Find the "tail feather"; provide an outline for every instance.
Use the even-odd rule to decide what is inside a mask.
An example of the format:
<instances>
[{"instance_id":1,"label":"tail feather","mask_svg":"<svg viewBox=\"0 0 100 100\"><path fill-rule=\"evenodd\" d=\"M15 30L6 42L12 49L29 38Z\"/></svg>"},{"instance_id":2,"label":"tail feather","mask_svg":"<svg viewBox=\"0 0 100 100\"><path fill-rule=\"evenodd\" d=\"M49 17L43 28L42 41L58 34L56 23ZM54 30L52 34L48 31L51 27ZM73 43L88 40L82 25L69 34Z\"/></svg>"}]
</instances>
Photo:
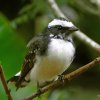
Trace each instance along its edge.
<instances>
[{"instance_id":1,"label":"tail feather","mask_svg":"<svg viewBox=\"0 0 100 100\"><path fill-rule=\"evenodd\" d=\"M19 77L18 76L15 76L11 77L8 81L7 79L7 83L11 83L9 82L13 83L16 83L18 81Z\"/></svg>"},{"instance_id":2,"label":"tail feather","mask_svg":"<svg viewBox=\"0 0 100 100\"><path fill-rule=\"evenodd\" d=\"M7 83L11 83L9 82L14 83L15 83L15 85L18 80L20 76L20 72L19 71L16 75L7 80Z\"/></svg>"},{"instance_id":3,"label":"tail feather","mask_svg":"<svg viewBox=\"0 0 100 100\"><path fill-rule=\"evenodd\" d=\"M16 86L17 83L20 77L20 73L19 71L16 75L7 80L8 85L10 83L11 83L15 84L16 88L17 91L19 87ZM26 86L26 85L30 82L24 79L20 85L21 88Z\"/></svg>"}]
</instances>

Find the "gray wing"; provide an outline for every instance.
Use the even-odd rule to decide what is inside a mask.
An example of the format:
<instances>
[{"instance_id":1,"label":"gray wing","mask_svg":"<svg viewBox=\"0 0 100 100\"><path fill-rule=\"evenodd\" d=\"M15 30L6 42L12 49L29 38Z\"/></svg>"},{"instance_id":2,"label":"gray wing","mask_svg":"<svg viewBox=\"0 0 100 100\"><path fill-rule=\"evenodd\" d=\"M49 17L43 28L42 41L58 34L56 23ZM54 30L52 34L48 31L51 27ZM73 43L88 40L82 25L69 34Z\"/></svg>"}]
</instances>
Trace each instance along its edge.
<instances>
[{"instance_id":1,"label":"gray wing","mask_svg":"<svg viewBox=\"0 0 100 100\"><path fill-rule=\"evenodd\" d=\"M39 55L44 54L44 53L46 50L48 42L48 37L38 36L34 38L28 43L28 45L27 46L29 50L29 51L25 57L22 67L21 72L19 76L16 76L16 75L8 80L7 82L10 82L8 81L13 82L14 82L18 90L19 87L22 87L26 85L23 83L26 83L30 80L26 80L25 78L28 74L30 71L34 66L36 59L36 55Z\"/></svg>"},{"instance_id":2,"label":"gray wing","mask_svg":"<svg viewBox=\"0 0 100 100\"><path fill-rule=\"evenodd\" d=\"M35 53L31 53L33 52L29 53L25 56L25 57L22 67L21 71L16 74L16 75L12 77L8 80L7 79L7 83L12 82L10 83L14 83L17 88L16 91L19 87L23 87L26 86L29 82L31 80L28 79L27 81L25 78L26 76L33 67L35 62Z\"/></svg>"},{"instance_id":3,"label":"gray wing","mask_svg":"<svg viewBox=\"0 0 100 100\"><path fill-rule=\"evenodd\" d=\"M18 80L17 81L15 85L16 85L17 89L22 86L23 82L28 80L25 80L25 78L26 76L33 67L36 60L35 57L35 53L28 53L25 57L24 62L22 66L21 73Z\"/></svg>"},{"instance_id":4,"label":"gray wing","mask_svg":"<svg viewBox=\"0 0 100 100\"><path fill-rule=\"evenodd\" d=\"M38 53L38 55L43 53L44 51L45 42L44 41L45 38L42 36L38 36L34 38L33 38L28 44L27 46L29 50L29 52L25 57L24 62L22 66L21 73L18 80L15 85L16 85L17 89L20 87L22 86L20 85L24 82L22 81L28 81L26 80L25 79L25 78L30 71L34 66L34 64L36 60L36 56ZM47 40L47 37L46 38Z\"/></svg>"}]
</instances>

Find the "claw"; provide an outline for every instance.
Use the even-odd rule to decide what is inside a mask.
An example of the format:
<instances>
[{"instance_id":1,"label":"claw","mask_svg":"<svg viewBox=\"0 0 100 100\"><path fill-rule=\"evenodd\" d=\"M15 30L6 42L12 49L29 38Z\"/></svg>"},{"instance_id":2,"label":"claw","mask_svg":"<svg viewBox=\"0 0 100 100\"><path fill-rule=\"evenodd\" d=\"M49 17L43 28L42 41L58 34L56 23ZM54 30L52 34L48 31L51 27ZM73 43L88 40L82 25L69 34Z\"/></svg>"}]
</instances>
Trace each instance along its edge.
<instances>
[{"instance_id":1,"label":"claw","mask_svg":"<svg viewBox=\"0 0 100 100\"><path fill-rule=\"evenodd\" d=\"M64 83L65 82L64 77L64 75L58 75L58 80L62 81Z\"/></svg>"}]
</instances>

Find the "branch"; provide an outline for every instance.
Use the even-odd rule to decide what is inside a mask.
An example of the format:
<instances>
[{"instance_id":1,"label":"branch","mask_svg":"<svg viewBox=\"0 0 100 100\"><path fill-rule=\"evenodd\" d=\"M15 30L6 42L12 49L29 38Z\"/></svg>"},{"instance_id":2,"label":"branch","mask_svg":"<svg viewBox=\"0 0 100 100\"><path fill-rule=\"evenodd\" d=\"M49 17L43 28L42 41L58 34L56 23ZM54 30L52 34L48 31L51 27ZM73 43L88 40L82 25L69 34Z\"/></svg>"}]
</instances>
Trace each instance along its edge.
<instances>
[{"instance_id":1,"label":"branch","mask_svg":"<svg viewBox=\"0 0 100 100\"><path fill-rule=\"evenodd\" d=\"M8 100L12 100L12 98L9 90L5 79L4 73L3 72L1 64L0 67L0 77L4 88L7 96L8 96Z\"/></svg>"},{"instance_id":2,"label":"branch","mask_svg":"<svg viewBox=\"0 0 100 100\"><path fill-rule=\"evenodd\" d=\"M25 98L24 100L32 100L32 99L37 97L51 89L53 89L63 84L64 80L65 81L67 81L67 82L80 75L89 69L98 64L100 64L100 57L99 57L95 59L91 62L87 64L72 72L68 74L64 75L63 80L63 81L59 80L57 80L50 84L46 86L41 89L41 92L37 92Z\"/></svg>"},{"instance_id":3,"label":"branch","mask_svg":"<svg viewBox=\"0 0 100 100\"><path fill-rule=\"evenodd\" d=\"M60 17L64 17L62 18L68 19L61 11L57 5L55 1L56 0L48 0L48 2L51 8L55 15L55 16Z\"/></svg>"},{"instance_id":4,"label":"branch","mask_svg":"<svg viewBox=\"0 0 100 100\"><path fill-rule=\"evenodd\" d=\"M93 49L99 52L100 54L100 45L94 41L86 35L80 31L78 31L74 33L73 36L74 36L87 45Z\"/></svg>"},{"instance_id":5,"label":"branch","mask_svg":"<svg viewBox=\"0 0 100 100\"><path fill-rule=\"evenodd\" d=\"M76 31L73 35L77 38L83 42L87 45L91 47L93 49L99 52L100 54L100 45L91 39L83 33L80 31ZM54 1L56 0L48 0L48 2L55 15L58 17L62 17L68 19L62 12L59 8L56 2Z\"/></svg>"}]
</instances>

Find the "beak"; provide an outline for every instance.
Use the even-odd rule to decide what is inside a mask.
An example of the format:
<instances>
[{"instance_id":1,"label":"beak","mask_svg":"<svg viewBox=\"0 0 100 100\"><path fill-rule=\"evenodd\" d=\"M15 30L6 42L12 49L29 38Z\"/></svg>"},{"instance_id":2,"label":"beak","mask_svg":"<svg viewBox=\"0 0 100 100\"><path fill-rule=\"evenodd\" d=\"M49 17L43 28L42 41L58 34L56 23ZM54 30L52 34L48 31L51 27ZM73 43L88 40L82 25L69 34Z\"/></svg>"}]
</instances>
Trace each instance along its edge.
<instances>
[{"instance_id":1,"label":"beak","mask_svg":"<svg viewBox=\"0 0 100 100\"><path fill-rule=\"evenodd\" d=\"M69 31L71 31L72 32L80 30L75 26L71 27L70 26Z\"/></svg>"}]
</instances>

